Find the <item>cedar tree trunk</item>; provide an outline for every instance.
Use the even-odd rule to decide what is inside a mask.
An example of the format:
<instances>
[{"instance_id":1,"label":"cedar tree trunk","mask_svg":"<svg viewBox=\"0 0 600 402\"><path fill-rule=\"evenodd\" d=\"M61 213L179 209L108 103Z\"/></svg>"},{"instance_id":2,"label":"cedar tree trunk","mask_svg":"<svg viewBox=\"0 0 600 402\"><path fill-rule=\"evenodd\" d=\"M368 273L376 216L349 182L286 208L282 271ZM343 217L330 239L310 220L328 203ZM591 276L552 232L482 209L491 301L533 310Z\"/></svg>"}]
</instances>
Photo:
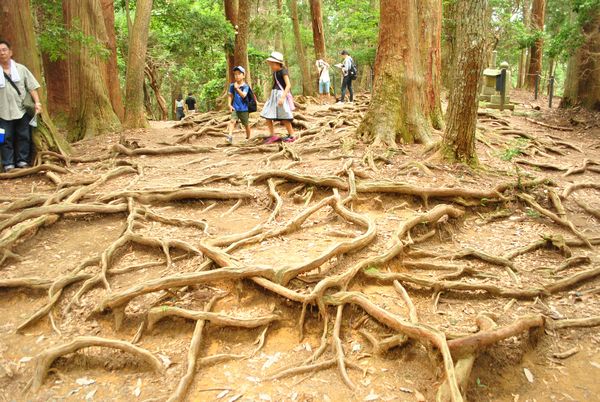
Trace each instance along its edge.
<instances>
[{"instance_id":1,"label":"cedar tree trunk","mask_svg":"<svg viewBox=\"0 0 600 402\"><path fill-rule=\"evenodd\" d=\"M541 37L530 47L530 54L528 72L526 79L526 87L532 89L535 85L536 75L541 74L542 68L542 62L543 40ZM531 18L532 28L533 28L539 31L544 31L545 9L546 4L545 0L533 0L532 7Z\"/></svg>"},{"instance_id":2,"label":"cedar tree trunk","mask_svg":"<svg viewBox=\"0 0 600 402\"><path fill-rule=\"evenodd\" d=\"M18 62L25 65L43 86L42 64L35 36L33 21L29 0L15 0L10 2L1 2L0 7L0 36L11 42L13 53L13 58ZM47 104L42 88L38 89L43 106L41 119L38 123L38 129L34 131L34 141L37 152L46 149L65 154L70 151L69 145L54 125L47 110Z\"/></svg>"},{"instance_id":3,"label":"cedar tree trunk","mask_svg":"<svg viewBox=\"0 0 600 402\"><path fill-rule=\"evenodd\" d=\"M126 80L126 102L124 126L127 128L136 128L147 127L148 123L144 111L144 101L143 97L144 75L150 21L153 0L138 0L136 6L136 10L133 29L129 38L129 47Z\"/></svg>"},{"instance_id":4,"label":"cedar tree trunk","mask_svg":"<svg viewBox=\"0 0 600 402\"><path fill-rule=\"evenodd\" d=\"M454 83L450 92L445 131L441 146L442 155L448 160L465 163L471 165L477 164L477 159L475 147L475 140L478 104L479 86L484 65L486 46L485 36L489 28L488 0L457 0L457 9L459 17L457 24L455 74L453 79Z\"/></svg>"},{"instance_id":5,"label":"cedar tree trunk","mask_svg":"<svg viewBox=\"0 0 600 402\"><path fill-rule=\"evenodd\" d=\"M585 41L581 47L571 56L568 66L563 98L562 97L561 107L568 107L577 105L581 105L588 109L596 111L600 111L600 8L592 12L592 16L583 27L583 34Z\"/></svg>"},{"instance_id":6,"label":"cedar tree trunk","mask_svg":"<svg viewBox=\"0 0 600 402\"><path fill-rule=\"evenodd\" d=\"M419 35L418 0L406 0L401 4L394 0L380 0L380 28L375 66L374 87L371 103L357 132L363 140L371 142L376 146L382 145L396 149L398 137L407 143L419 142L431 143L429 118L426 114L424 79L418 45Z\"/></svg>"}]
</instances>

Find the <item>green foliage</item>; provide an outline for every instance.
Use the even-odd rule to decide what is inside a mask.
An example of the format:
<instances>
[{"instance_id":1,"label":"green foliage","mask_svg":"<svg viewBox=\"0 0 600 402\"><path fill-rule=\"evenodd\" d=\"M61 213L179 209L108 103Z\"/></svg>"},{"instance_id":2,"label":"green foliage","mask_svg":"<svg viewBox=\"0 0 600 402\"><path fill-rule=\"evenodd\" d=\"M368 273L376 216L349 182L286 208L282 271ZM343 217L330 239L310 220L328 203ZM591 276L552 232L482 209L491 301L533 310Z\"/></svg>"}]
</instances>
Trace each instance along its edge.
<instances>
[{"instance_id":1,"label":"green foliage","mask_svg":"<svg viewBox=\"0 0 600 402\"><path fill-rule=\"evenodd\" d=\"M513 158L522 155L525 148L530 140L523 138L519 138L514 141L512 141L508 148L507 147L501 155L500 158L505 161L512 161Z\"/></svg>"},{"instance_id":2,"label":"green foliage","mask_svg":"<svg viewBox=\"0 0 600 402\"><path fill-rule=\"evenodd\" d=\"M329 44L333 48L337 56L341 50L345 49L349 50L355 61L360 65L373 65L375 60L376 48L378 37L379 11L379 1L351 0L334 0L324 4L324 21L327 25L326 31Z\"/></svg>"},{"instance_id":3,"label":"green foliage","mask_svg":"<svg viewBox=\"0 0 600 402\"><path fill-rule=\"evenodd\" d=\"M530 208L526 208L525 212L528 217L534 219L540 218L541 216L541 214L537 211L533 209Z\"/></svg>"},{"instance_id":4,"label":"green foliage","mask_svg":"<svg viewBox=\"0 0 600 402\"><path fill-rule=\"evenodd\" d=\"M40 50L48 56L51 61L63 60L68 56L69 52L75 45L83 47L88 51L90 56L103 58L107 58L110 54L109 50L99 41L93 36L85 34L81 28L81 21L72 21L70 28L65 24L63 16L62 3L60 0L32 0L32 6L36 12L37 20L37 37Z\"/></svg>"},{"instance_id":5,"label":"green foliage","mask_svg":"<svg viewBox=\"0 0 600 402\"><path fill-rule=\"evenodd\" d=\"M223 92L224 85L223 84L224 82L222 78L216 78L208 82L203 85L199 96L200 110L205 111L210 110L216 107L216 100Z\"/></svg>"}]
</instances>

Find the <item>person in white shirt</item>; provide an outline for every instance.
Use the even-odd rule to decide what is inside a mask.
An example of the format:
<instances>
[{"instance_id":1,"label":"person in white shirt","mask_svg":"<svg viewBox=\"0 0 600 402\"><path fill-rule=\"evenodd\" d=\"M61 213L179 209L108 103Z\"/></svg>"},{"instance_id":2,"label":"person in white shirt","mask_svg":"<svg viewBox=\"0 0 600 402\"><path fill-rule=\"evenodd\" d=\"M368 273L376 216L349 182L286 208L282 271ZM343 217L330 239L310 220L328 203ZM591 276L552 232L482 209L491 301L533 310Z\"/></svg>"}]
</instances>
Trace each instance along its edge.
<instances>
[{"instance_id":1,"label":"person in white shirt","mask_svg":"<svg viewBox=\"0 0 600 402\"><path fill-rule=\"evenodd\" d=\"M330 89L330 66L327 62L322 59L316 60L316 65L319 75L319 90L320 100L322 104L329 103Z\"/></svg>"},{"instance_id":2,"label":"person in white shirt","mask_svg":"<svg viewBox=\"0 0 600 402\"><path fill-rule=\"evenodd\" d=\"M3 71L0 75L0 129L5 130L4 143L0 144L3 168L5 172L18 168L28 168L30 163L32 143L29 123L33 116L28 115L25 106L25 99L28 92L35 103L35 115L41 113L42 107L37 89L41 86L27 67L12 60L13 53L9 42L0 38L0 65Z\"/></svg>"}]
</instances>

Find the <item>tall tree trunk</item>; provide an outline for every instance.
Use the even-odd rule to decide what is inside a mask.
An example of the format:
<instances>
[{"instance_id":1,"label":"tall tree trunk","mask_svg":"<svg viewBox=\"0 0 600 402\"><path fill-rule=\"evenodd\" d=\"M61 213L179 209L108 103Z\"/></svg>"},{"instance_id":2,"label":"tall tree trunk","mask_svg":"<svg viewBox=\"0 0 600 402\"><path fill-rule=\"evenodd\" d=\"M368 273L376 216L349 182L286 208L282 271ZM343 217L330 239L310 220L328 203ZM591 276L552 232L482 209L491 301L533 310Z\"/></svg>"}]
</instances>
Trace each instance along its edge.
<instances>
[{"instance_id":1,"label":"tall tree trunk","mask_svg":"<svg viewBox=\"0 0 600 402\"><path fill-rule=\"evenodd\" d=\"M43 83L42 64L35 36L32 13L29 0L15 0L11 2L3 2L0 6L0 36L11 42L14 59L28 68L40 83ZM47 149L65 154L70 151L70 147L63 136L57 130L46 108L47 104L43 89L38 90L43 105L42 114L38 127L34 132L34 142L38 151Z\"/></svg>"},{"instance_id":2,"label":"tall tree trunk","mask_svg":"<svg viewBox=\"0 0 600 402\"><path fill-rule=\"evenodd\" d=\"M596 111L600 111L600 8L590 12L591 16L583 27L584 44L571 56L568 66L563 97L561 103L561 107L569 107L577 105L581 105L588 109Z\"/></svg>"},{"instance_id":3,"label":"tall tree trunk","mask_svg":"<svg viewBox=\"0 0 600 402\"><path fill-rule=\"evenodd\" d=\"M160 120L168 120L168 111L165 99L164 98L161 93L161 80L159 80L157 68L151 61L147 61L145 69L145 73L148 78L149 84L153 91L155 95L156 101L159 108Z\"/></svg>"},{"instance_id":4,"label":"tall tree trunk","mask_svg":"<svg viewBox=\"0 0 600 402\"><path fill-rule=\"evenodd\" d=\"M105 28L107 35L107 47L110 52L108 59L105 64L105 82L107 82L110 100L114 111L122 122L124 118L124 109L121 90L119 83L119 73L117 63L117 51L116 40L115 23L114 0L101 0L101 2L104 18Z\"/></svg>"},{"instance_id":5,"label":"tall tree trunk","mask_svg":"<svg viewBox=\"0 0 600 402\"><path fill-rule=\"evenodd\" d=\"M521 53L519 61L519 65L517 85L518 88L522 88L524 86L525 82L527 68L528 52L527 48L521 49ZM522 4L523 24L526 28L530 26L531 8L531 0L523 0Z\"/></svg>"},{"instance_id":6,"label":"tall tree trunk","mask_svg":"<svg viewBox=\"0 0 600 402\"><path fill-rule=\"evenodd\" d=\"M311 82L310 75L306 61L301 35L297 4L297 0L290 0L289 2L291 18L293 26L295 41L295 45L299 67L300 67L302 83L303 95L312 95L313 93L310 83Z\"/></svg>"},{"instance_id":7,"label":"tall tree trunk","mask_svg":"<svg viewBox=\"0 0 600 402\"><path fill-rule=\"evenodd\" d=\"M419 33L420 31L419 46L421 53L421 65L423 66L424 76L425 104L426 108L425 113L429 118L433 127L440 130L443 129L444 124L440 98L441 82L441 41L442 19L442 0L421 0L418 2L420 21Z\"/></svg>"},{"instance_id":8,"label":"tall tree trunk","mask_svg":"<svg viewBox=\"0 0 600 402\"><path fill-rule=\"evenodd\" d=\"M283 34L283 29L281 24L277 24L275 34L275 51L281 52L285 55L284 49ZM277 20L282 22L283 16L283 0L277 0L277 6L276 10Z\"/></svg>"},{"instance_id":9,"label":"tall tree trunk","mask_svg":"<svg viewBox=\"0 0 600 402\"><path fill-rule=\"evenodd\" d=\"M225 16L227 20L233 26L237 38L237 29L238 7L238 0L224 0L224 6ZM228 41L225 45L226 56L227 62L227 71L228 81L225 86L228 87L228 84L234 81L234 77L232 69L235 67L235 60L234 56L235 42L231 43Z\"/></svg>"},{"instance_id":10,"label":"tall tree trunk","mask_svg":"<svg viewBox=\"0 0 600 402\"><path fill-rule=\"evenodd\" d=\"M456 50L456 20L458 19L456 1L448 1L443 3L443 13L444 21L443 28L442 61L442 84L446 89L450 90L452 86L452 81L454 61L454 57Z\"/></svg>"},{"instance_id":11,"label":"tall tree trunk","mask_svg":"<svg viewBox=\"0 0 600 402\"><path fill-rule=\"evenodd\" d=\"M323 25L322 13L321 6L321 0L310 0L310 6L312 26L313 38L315 55L317 60L326 58L326 54L325 39Z\"/></svg>"},{"instance_id":12,"label":"tall tree trunk","mask_svg":"<svg viewBox=\"0 0 600 402\"><path fill-rule=\"evenodd\" d=\"M68 140L77 141L84 138L90 138L106 132L117 131L120 127L120 121L111 104L108 86L104 78L106 73L106 60L94 53L86 43L74 40L69 45L69 52L66 59L52 62L46 54L43 58L47 84L50 113L54 115L63 115L68 132ZM99 0L85 0L77 1L63 0L62 4L64 21L68 29L80 30L84 35L92 37L106 46L108 41L103 11Z\"/></svg>"},{"instance_id":13,"label":"tall tree trunk","mask_svg":"<svg viewBox=\"0 0 600 402\"><path fill-rule=\"evenodd\" d=\"M126 104L124 126L127 128L134 128L147 127L148 123L144 111L143 97L144 75L150 21L153 0L137 0L136 9L133 31L130 36L129 43L128 61L126 79Z\"/></svg>"},{"instance_id":14,"label":"tall tree trunk","mask_svg":"<svg viewBox=\"0 0 600 402\"><path fill-rule=\"evenodd\" d=\"M359 135L366 141L373 141L373 145L383 145L397 149L396 141L398 136L406 143L420 142L431 143L429 118L425 113L424 83L418 46L419 35L418 0L407 0L400 3L394 0L380 0L380 26L376 59L373 94L370 105L358 130Z\"/></svg>"},{"instance_id":15,"label":"tall tree trunk","mask_svg":"<svg viewBox=\"0 0 600 402\"><path fill-rule=\"evenodd\" d=\"M543 40L541 37L530 47L530 55L528 71L528 75L526 79L526 88L533 88L535 85L536 76L542 73L542 62ZM544 29L545 12L546 0L533 0L532 6L531 19L532 28L539 31L543 31Z\"/></svg>"},{"instance_id":16,"label":"tall tree trunk","mask_svg":"<svg viewBox=\"0 0 600 402\"><path fill-rule=\"evenodd\" d=\"M251 9L252 1L241 0L238 5L237 24L238 28L235 40L234 61L235 65L241 65L246 69L245 80L251 85L251 75L248 57L248 51L249 29Z\"/></svg>"},{"instance_id":17,"label":"tall tree trunk","mask_svg":"<svg viewBox=\"0 0 600 402\"><path fill-rule=\"evenodd\" d=\"M454 84L450 93L447 114L446 128L441 146L441 152L446 159L471 165L477 164L477 159L475 147L475 138L477 118L479 87L480 80L484 65L486 46L485 34L489 29L489 18L487 6L487 0L458 0L457 5L459 18L457 22L457 50L455 66Z\"/></svg>"}]
</instances>

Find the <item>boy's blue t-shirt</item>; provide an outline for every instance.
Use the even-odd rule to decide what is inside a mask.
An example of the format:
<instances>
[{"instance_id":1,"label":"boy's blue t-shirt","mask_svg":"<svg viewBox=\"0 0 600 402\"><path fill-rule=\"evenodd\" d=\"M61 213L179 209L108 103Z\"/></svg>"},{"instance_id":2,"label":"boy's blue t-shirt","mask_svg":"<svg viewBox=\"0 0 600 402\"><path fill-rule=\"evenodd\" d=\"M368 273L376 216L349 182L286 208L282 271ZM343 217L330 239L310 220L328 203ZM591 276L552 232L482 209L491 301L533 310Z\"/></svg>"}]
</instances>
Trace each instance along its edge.
<instances>
[{"instance_id":1,"label":"boy's blue t-shirt","mask_svg":"<svg viewBox=\"0 0 600 402\"><path fill-rule=\"evenodd\" d=\"M248 112L248 105L246 101L239 94L235 89L233 84L234 83L230 84L229 93L233 95L232 105L235 111L244 112ZM249 88L248 84L243 84L240 88L243 93L247 96Z\"/></svg>"}]
</instances>

